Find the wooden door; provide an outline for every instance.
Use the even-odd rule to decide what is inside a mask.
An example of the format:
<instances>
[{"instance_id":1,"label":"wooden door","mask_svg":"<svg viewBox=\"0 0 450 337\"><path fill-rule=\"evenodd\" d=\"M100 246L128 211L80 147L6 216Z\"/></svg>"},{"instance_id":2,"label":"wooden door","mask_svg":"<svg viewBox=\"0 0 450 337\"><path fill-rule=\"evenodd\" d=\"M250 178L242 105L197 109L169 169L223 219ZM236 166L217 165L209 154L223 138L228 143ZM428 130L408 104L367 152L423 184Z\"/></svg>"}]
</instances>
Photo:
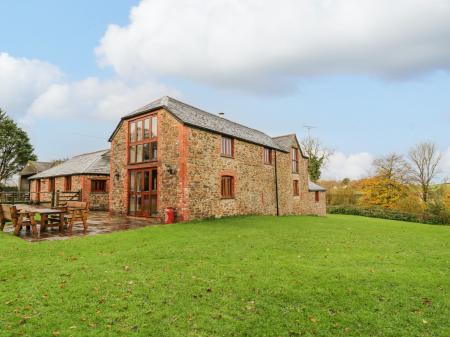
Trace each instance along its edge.
<instances>
[{"instance_id":1,"label":"wooden door","mask_svg":"<svg viewBox=\"0 0 450 337\"><path fill-rule=\"evenodd\" d=\"M157 216L157 169L142 169L140 170L131 170L129 174L129 196L128 211L129 215L143 217Z\"/></svg>"}]
</instances>

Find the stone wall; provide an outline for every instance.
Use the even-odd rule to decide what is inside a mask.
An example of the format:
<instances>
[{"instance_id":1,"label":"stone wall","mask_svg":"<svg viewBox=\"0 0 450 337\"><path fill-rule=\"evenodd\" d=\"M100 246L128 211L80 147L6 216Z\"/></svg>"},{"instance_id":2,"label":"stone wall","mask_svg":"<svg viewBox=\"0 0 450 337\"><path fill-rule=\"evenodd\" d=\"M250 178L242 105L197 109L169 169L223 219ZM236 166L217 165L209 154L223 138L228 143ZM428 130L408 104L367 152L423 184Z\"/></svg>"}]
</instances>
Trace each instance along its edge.
<instances>
[{"instance_id":1,"label":"stone wall","mask_svg":"<svg viewBox=\"0 0 450 337\"><path fill-rule=\"evenodd\" d=\"M325 216L326 214L326 192L320 191L319 194L319 200L317 203L315 200L315 192L309 192L308 198L309 200L308 209L304 210L303 214L317 215L321 216Z\"/></svg>"},{"instance_id":2,"label":"stone wall","mask_svg":"<svg viewBox=\"0 0 450 337\"><path fill-rule=\"evenodd\" d=\"M127 122L122 123L111 142L110 172L111 178L111 190L109 203L110 211L116 213L126 214L127 212L128 195L127 190L128 186L127 159L127 149L128 131Z\"/></svg>"},{"instance_id":3,"label":"stone wall","mask_svg":"<svg viewBox=\"0 0 450 337\"><path fill-rule=\"evenodd\" d=\"M109 193L107 192L90 192L89 195L89 205L91 210L94 210L105 211L109 210Z\"/></svg>"},{"instance_id":4,"label":"stone wall","mask_svg":"<svg viewBox=\"0 0 450 337\"><path fill-rule=\"evenodd\" d=\"M275 191L275 177L274 164L268 165L263 163L263 148L264 147L235 139L234 144L234 158L222 157L220 153L221 145L221 135L216 134L194 128L188 128L187 170L188 202L190 215L189 219L193 219L216 216L227 216L243 214L276 214ZM224 175L234 176L235 197L231 199L221 199L221 177Z\"/></svg>"},{"instance_id":5,"label":"stone wall","mask_svg":"<svg viewBox=\"0 0 450 337\"><path fill-rule=\"evenodd\" d=\"M163 216L165 207L173 207L177 209L177 220L180 221L187 219L187 211L183 204L184 183L185 171L185 165L181 162L182 154L186 144L184 138L185 126L178 121L172 114L163 109L158 111L158 121L159 125L158 132L158 193L159 197L158 204L158 211L159 217Z\"/></svg>"}]
</instances>

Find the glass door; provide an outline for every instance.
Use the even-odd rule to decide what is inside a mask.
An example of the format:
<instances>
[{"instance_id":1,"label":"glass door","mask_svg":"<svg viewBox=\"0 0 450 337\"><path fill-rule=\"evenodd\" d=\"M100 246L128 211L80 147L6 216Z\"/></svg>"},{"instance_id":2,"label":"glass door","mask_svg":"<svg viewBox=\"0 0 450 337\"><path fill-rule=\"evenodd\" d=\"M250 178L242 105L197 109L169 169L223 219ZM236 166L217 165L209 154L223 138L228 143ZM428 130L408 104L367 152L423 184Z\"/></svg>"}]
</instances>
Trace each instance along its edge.
<instances>
[{"instance_id":1,"label":"glass door","mask_svg":"<svg viewBox=\"0 0 450 337\"><path fill-rule=\"evenodd\" d=\"M129 182L129 203L128 207L129 215L135 216L146 217L157 216L157 169L144 169L142 170L134 170L130 171Z\"/></svg>"}]
</instances>

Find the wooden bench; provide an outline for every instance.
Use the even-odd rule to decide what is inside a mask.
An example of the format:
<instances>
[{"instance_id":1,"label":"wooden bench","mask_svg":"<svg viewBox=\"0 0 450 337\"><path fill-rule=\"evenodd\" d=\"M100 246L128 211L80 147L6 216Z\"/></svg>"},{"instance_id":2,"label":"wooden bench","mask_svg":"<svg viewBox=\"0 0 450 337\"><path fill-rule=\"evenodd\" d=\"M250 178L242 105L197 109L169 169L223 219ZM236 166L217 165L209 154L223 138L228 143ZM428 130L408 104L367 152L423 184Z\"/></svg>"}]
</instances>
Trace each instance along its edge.
<instances>
[{"instance_id":1,"label":"wooden bench","mask_svg":"<svg viewBox=\"0 0 450 337\"><path fill-rule=\"evenodd\" d=\"M73 226L76 223L83 223L84 232L88 231L88 226L87 222L89 210L89 206L88 202L74 201L67 201L64 207L66 211L65 220L69 232L72 232Z\"/></svg>"}]
</instances>

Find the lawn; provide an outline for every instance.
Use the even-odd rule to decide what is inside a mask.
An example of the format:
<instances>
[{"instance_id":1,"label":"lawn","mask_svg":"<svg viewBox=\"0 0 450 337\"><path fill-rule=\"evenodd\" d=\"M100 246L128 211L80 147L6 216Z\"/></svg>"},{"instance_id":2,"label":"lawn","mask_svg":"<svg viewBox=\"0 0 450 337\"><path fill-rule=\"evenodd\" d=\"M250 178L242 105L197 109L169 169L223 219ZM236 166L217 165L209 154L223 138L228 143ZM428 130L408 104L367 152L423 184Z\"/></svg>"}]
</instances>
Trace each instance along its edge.
<instances>
[{"instance_id":1,"label":"lawn","mask_svg":"<svg viewBox=\"0 0 450 337\"><path fill-rule=\"evenodd\" d=\"M124 232L60 241L29 243L7 234L0 234L0 336L258 336L450 336L450 227L427 225L342 215L332 215L326 218L312 217L248 217L151 227Z\"/></svg>"}]
</instances>

